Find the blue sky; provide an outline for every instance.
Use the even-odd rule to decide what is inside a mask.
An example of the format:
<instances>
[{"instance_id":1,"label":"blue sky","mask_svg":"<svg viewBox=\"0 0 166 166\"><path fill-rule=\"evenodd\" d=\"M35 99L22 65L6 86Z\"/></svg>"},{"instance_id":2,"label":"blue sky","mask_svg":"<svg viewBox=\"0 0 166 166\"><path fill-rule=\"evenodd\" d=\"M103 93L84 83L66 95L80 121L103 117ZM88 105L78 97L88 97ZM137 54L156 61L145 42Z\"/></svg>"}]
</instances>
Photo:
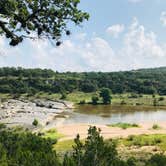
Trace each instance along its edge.
<instances>
[{"instance_id":1,"label":"blue sky","mask_svg":"<svg viewBox=\"0 0 166 166\"><path fill-rule=\"evenodd\" d=\"M0 67L5 66L20 66L28 68L36 67L47 68L60 71L114 71L153 67L166 66L166 0L90 0L81 0L79 8L90 13L91 16L89 21L82 24L82 27L77 27L71 26L72 36L63 39L63 45L58 48L53 46L46 40L38 40L36 41L26 40L16 48L11 48L3 37L0 37Z\"/></svg>"}]
</instances>

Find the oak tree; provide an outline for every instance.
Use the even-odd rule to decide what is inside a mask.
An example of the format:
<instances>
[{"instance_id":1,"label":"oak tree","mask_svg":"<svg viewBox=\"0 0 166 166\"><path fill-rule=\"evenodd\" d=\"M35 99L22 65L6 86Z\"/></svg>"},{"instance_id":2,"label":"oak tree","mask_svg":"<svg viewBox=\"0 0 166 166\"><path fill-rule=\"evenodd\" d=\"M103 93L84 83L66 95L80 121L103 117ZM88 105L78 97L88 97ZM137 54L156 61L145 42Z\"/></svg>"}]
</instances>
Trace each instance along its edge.
<instances>
[{"instance_id":1,"label":"oak tree","mask_svg":"<svg viewBox=\"0 0 166 166\"><path fill-rule=\"evenodd\" d=\"M56 41L56 45L59 46L61 43L60 39L63 34L70 35L70 31L68 29L68 22L72 22L77 25L78 25L89 18L89 14L78 9L78 6L81 0L0 0L0 34L5 36L10 39L10 45L15 46L22 42L24 38L29 38L33 39L40 38L45 38Z\"/></svg>"}]
</instances>

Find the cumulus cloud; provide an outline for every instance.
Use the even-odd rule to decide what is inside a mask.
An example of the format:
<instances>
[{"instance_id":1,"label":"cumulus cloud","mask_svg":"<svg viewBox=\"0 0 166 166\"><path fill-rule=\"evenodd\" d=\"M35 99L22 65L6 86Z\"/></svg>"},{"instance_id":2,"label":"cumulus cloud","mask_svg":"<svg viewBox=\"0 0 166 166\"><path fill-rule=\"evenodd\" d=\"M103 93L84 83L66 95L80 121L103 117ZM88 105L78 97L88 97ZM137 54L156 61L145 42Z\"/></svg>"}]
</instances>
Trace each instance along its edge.
<instances>
[{"instance_id":1,"label":"cumulus cloud","mask_svg":"<svg viewBox=\"0 0 166 166\"><path fill-rule=\"evenodd\" d=\"M121 45L118 46L118 49L115 49L112 44L103 38L95 36L90 37L85 34L79 34L74 37L73 35L72 40L64 40L63 44L59 47L54 47L46 40L39 40L35 41L27 40L21 45L15 48L9 49L4 39L1 38L0 42L0 46L1 50L5 51L5 56L0 56L0 66L14 66L33 67L50 68L54 70L63 71L113 71L133 69L139 68L152 67L162 66L166 65L166 43L159 43L157 39L157 35L153 32L148 30L142 25L139 22L135 17L131 24L127 27L125 33L120 40L122 40Z\"/></svg>"},{"instance_id":2,"label":"cumulus cloud","mask_svg":"<svg viewBox=\"0 0 166 166\"><path fill-rule=\"evenodd\" d=\"M165 59L166 53L165 48L165 44L160 44L157 42L157 38L155 33L151 31L146 31L145 27L139 23L137 19L135 18L134 18L132 23L129 28L129 31L125 34L124 39L124 43L123 47L120 52L121 56L122 54L126 57L127 61L126 66L128 62L128 68L153 67L154 65L154 67L162 65L166 65L166 61Z\"/></svg>"},{"instance_id":3,"label":"cumulus cloud","mask_svg":"<svg viewBox=\"0 0 166 166\"><path fill-rule=\"evenodd\" d=\"M134 19L134 20L129 29L129 32L126 34L124 40L125 38L124 44L125 42L125 48L128 52L129 49L129 54L131 55L132 54L130 51L134 51L133 53L146 57L162 57L166 54L165 53L161 45L157 44L156 37L155 33L151 31L146 33L145 28L143 25L140 25L137 19Z\"/></svg>"},{"instance_id":4,"label":"cumulus cloud","mask_svg":"<svg viewBox=\"0 0 166 166\"><path fill-rule=\"evenodd\" d=\"M123 32L125 28L124 25L116 24L117 25L113 25L107 28L106 32L110 35L116 38L120 35L119 34Z\"/></svg>"}]
</instances>

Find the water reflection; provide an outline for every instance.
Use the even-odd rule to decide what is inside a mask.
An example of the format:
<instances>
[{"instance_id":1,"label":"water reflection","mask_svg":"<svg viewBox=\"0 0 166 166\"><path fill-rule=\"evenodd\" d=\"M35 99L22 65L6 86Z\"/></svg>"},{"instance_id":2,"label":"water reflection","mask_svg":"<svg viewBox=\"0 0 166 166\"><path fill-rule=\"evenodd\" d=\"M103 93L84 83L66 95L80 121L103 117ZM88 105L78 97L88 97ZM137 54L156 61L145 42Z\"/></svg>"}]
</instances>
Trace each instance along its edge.
<instances>
[{"instance_id":1,"label":"water reflection","mask_svg":"<svg viewBox=\"0 0 166 166\"><path fill-rule=\"evenodd\" d=\"M130 106L99 106L83 105L85 106L80 106L75 109L75 110L65 122L66 124L77 123L81 123L100 124L109 124L121 122L134 123L148 122L152 122L156 123L158 122L162 122L166 120L166 109L154 107Z\"/></svg>"}]
</instances>

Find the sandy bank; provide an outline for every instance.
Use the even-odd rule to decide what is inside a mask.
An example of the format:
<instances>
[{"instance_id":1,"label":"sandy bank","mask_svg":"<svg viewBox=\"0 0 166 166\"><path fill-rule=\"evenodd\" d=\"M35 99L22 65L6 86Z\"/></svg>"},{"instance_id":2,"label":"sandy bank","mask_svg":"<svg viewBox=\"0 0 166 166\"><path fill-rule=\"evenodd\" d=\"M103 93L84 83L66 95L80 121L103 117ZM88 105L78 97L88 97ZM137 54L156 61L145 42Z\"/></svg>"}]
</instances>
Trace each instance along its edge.
<instances>
[{"instance_id":1,"label":"sandy bank","mask_svg":"<svg viewBox=\"0 0 166 166\"><path fill-rule=\"evenodd\" d=\"M65 125L59 126L56 128L58 132L66 136L62 138L58 141L69 140L75 138L78 133L79 133L80 136L82 140L83 139L87 137L87 131L90 126L96 126L96 127L101 129L101 133L104 138L106 139L113 138L117 138L122 137L124 138L129 136L130 135L150 134L166 134L166 122L162 122L157 124L162 128L157 130L152 129L152 127L154 123L141 123L139 128L133 128L123 129L116 127L109 127L105 125L83 124L77 124Z\"/></svg>"}]
</instances>

